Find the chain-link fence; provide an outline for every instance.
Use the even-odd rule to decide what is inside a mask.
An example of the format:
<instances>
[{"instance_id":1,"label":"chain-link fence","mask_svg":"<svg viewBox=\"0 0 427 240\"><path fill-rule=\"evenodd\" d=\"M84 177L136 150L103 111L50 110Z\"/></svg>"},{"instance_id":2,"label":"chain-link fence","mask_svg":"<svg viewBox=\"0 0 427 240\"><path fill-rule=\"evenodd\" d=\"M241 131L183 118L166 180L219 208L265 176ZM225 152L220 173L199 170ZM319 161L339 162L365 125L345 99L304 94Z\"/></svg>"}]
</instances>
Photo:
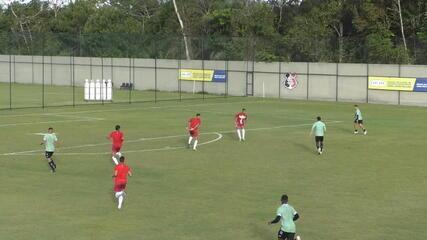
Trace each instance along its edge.
<instances>
[{"instance_id":1,"label":"chain-link fence","mask_svg":"<svg viewBox=\"0 0 427 240\"><path fill-rule=\"evenodd\" d=\"M385 102L400 103L401 94L396 95L392 92L377 92L368 89L367 80L369 75L404 77L427 77L427 69L423 66L380 65L358 64L349 65L343 64L307 63L311 60L330 61L350 60L338 49L333 49L327 54L314 49L309 55L303 53L292 55L289 49L268 39L256 38L196 37L187 38L164 36L145 36L137 34L123 34L111 33L74 35L62 33L43 33L28 35L19 35L12 33L2 33L0 37L0 109L96 104L175 100L202 99L232 96L259 96L304 99L319 99L340 101ZM111 80L113 87L113 101L99 99L93 101L85 98L85 80L104 80ZM299 85L296 89L290 90L282 84L285 77L292 73L297 74ZM423 100L425 94L418 93L417 98L412 99L412 92L408 101L403 98L403 102L416 103ZM359 52L368 58L370 53L364 50Z\"/></svg>"}]
</instances>

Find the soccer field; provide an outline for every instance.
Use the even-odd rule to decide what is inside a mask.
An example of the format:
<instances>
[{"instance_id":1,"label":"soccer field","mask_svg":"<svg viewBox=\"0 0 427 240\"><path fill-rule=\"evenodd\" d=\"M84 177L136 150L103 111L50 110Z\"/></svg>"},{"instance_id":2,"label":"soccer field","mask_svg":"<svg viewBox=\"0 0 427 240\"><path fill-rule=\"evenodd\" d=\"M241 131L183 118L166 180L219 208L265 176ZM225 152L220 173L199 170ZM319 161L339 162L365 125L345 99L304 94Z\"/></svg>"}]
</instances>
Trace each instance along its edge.
<instances>
[{"instance_id":1,"label":"soccer field","mask_svg":"<svg viewBox=\"0 0 427 240\"><path fill-rule=\"evenodd\" d=\"M329 239L376 240L427 239L427 187L426 126L427 108L360 104L369 135L354 135L352 124L354 111L352 103L290 101L253 98L222 98L218 99L132 104L114 104L36 109L4 110L0 112L0 127L2 134L0 141L1 192L0 197L0 239L56 239L180 239L184 240L275 239L280 225L268 226L267 222L273 219L282 193L288 193L291 203L302 217L297 222L297 231L302 239L318 240ZM124 154L133 172L127 187L127 196L122 210L117 210L113 193L111 147L106 137L116 124L120 124L125 135ZM52 174L43 156L40 134L46 132L49 126L54 128L60 142L54 158L58 166L57 173ZM202 114L201 143L197 152L186 149L187 133L185 129L187 122L197 111ZM324 155L316 155L313 138L309 136L311 126L317 115L321 115L327 126ZM246 142L238 142L234 129L233 116L243 107L247 108L248 118Z\"/></svg>"}]
</instances>

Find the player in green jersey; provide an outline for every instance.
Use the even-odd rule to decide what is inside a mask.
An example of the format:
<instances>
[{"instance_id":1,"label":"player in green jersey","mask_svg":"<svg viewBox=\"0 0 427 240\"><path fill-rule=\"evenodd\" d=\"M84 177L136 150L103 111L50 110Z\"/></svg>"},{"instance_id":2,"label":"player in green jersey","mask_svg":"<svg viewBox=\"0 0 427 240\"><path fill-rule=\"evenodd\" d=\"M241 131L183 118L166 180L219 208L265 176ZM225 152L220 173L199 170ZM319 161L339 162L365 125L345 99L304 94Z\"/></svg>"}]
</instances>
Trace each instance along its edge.
<instances>
[{"instance_id":1,"label":"player in green jersey","mask_svg":"<svg viewBox=\"0 0 427 240\"><path fill-rule=\"evenodd\" d=\"M363 131L364 135L368 134L367 133L367 131L363 124L363 119L362 114L359 108L358 109L358 105L354 105L355 109L354 124L354 134L358 134L358 129L356 128L360 127Z\"/></svg>"},{"instance_id":2,"label":"player in green jersey","mask_svg":"<svg viewBox=\"0 0 427 240\"><path fill-rule=\"evenodd\" d=\"M296 227L294 222L298 219L299 219L299 215L296 211L292 206L288 204L288 196L285 194L281 196L281 205L277 210L276 214L276 218L268 223L268 225L278 223L281 219L281 227L278 233L278 239L281 240L294 240L296 232Z\"/></svg>"},{"instance_id":3,"label":"player in green jersey","mask_svg":"<svg viewBox=\"0 0 427 240\"><path fill-rule=\"evenodd\" d=\"M318 154L322 154L323 152L323 148L324 134L326 130L326 125L321 121L321 117L319 116L318 115L317 120L313 125L311 130L310 135L312 135L314 131L315 137L315 141Z\"/></svg>"},{"instance_id":4,"label":"player in green jersey","mask_svg":"<svg viewBox=\"0 0 427 240\"><path fill-rule=\"evenodd\" d=\"M58 140L55 134L54 132L53 134L53 128L49 126L48 133L44 135L41 145L45 145L45 156L47 160L52 173L54 173L56 170L56 165L52 158L53 155L55 150L55 144Z\"/></svg>"}]
</instances>

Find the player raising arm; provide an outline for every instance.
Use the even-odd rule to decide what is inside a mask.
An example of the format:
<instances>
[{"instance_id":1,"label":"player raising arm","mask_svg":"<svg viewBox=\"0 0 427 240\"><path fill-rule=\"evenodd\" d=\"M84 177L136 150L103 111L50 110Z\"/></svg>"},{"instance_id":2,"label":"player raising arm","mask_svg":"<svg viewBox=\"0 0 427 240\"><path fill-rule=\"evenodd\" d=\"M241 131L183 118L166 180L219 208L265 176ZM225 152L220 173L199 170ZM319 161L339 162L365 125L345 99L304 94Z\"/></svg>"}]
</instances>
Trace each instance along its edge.
<instances>
[{"instance_id":1,"label":"player raising arm","mask_svg":"<svg viewBox=\"0 0 427 240\"><path fill-rule=\"evenodd\" d=\"M245 127L247 119L246 109L244 107L241 112L240 112L235 115L235 124L238 137L239 137L239 141L245 141Z\"/></svg>"},{"instance_id":2,"label":"player raising arm","mask_svg":"<svg viewBox=\"0 0 427 240\"><path fill-rule=\"evenodd\" d=\"M281 205L277 210L276 214L276 218L268 223L268 225L278 223L281 219L281 227L278 233L278 239L281 240L294 240L294 239L296 232L296 227L294 221L295 221L299 219L299 215L296 211L292 206L288 204L288 196L285 194L281 196Z\"/></svg>"},{"instance_id":3,"label":"player raising arm","mask_svg":"<svg viewBox=\"0 0 427 240\"><path fill-rule=\"evenodd\" d=\"M189 118L187 130L189 131L189 136L190 134L188 141L188 148L190 148L192 141L194 138L193 150L195 151L197 147L199 134L199 128L201 124L201 122L200 113L197 113L196 116L190 119Z\"/></svg>"},{"instance_id":4,"label":"player raising arm","mask_svg":"<svg viewBox=\"0 0 427 240\"><path fill-rule=\"evenodd\" d=\"M131 168L124 163L125 159L122 155L119 159L120 163L114 167L114 172L113 176L114 180L114 190L116 199L118 199L118 209L121 209L124 200L125 194L126 196L125 190L127 182L127 178L128 176L132 176Z\"/></svg>"},{"instance_id":5,"label":"player raising arm","mask_svg":"<svg viewBox=\"0 0 427 240\"><path fill-rule=\"evenodd\" d=\"M118 163L118 158L122 157L121 156L121 152L120 151L122 147L122 145L124 141L124 136L123 132L120 131L120 125L116 125L115 127L115 131L112 131L107 138L108 140L109 138L112 142L112 159L116 166Z\"/></svg>"},{"instance_id":6,"label":"player raising arm","mask_svg":"<svg viewBox=\"0 0 427 240\"><path fill-rule=\"evenodd\" d=\"M319 116L318 115L317 120L313 125L311 130L310 135L312 135L314 131L315 137L315 141L318 154L322 154L323 152L323 146L324 136L326 129L326 125L321 121L321 117Z\"/></svg>"},{"instance_id":7,"label":"player raising arm","mask_svg":"<svg viewBox=\"0 0 427 240\"><path fill-rule=\"evenodd\" d=\"M55 133L53 133L53 128L51 127L48 128L48 133L44 135L43 140L41 143L41 145L45 145L45 156L48 162L49 167L51 168L51 172L54 173L56 170L56 165L52 157L54 153L55 149L55 144L58 140Z\"/></svg>"},{"instance_id":8,"label":"player raising arm","mask_svg":"<svg viewBox=\"0 0 427 240\"><path fill-rule=\"evenodd\" d=\"M355 109L354 124L354 134L358 134L358 129L356 128L360 127L363 131L364 135L368 134L367 133L367 130L365 128L363 124L363 119L362 114L359 108L358 109L358 105L354 105Z\"/></svg>"}]
</instances>

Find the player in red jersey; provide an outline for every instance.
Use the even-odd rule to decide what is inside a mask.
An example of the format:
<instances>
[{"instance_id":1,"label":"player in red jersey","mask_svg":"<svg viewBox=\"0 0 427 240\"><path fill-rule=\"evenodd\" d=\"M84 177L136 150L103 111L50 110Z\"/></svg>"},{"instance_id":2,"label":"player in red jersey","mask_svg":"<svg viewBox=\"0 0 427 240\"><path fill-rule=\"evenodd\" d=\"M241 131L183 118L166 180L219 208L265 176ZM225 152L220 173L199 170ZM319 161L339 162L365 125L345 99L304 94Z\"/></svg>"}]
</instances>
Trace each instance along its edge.
<instances>
[{"instance_id":1,"label":"player in red jersey","mask_svg":"<svg viewBox=\"0 0 427 240\"><path fill-rule=\"evenodd\" d=\"M130 167L125 164L124 163L125 159L122 155L119 159L120 163L114 167L114 176L113 174L114 182L114 188L115 196L118 200L118 209L121 209L124 199L125 195L126 195L124 191L126 187L127 182L127 178L128 176L132 176L132 173Z\"/></svg>"},{"instance_id":2,"label":"player in red jersey","mask_svg":"<svg viewBox=\"0 0 427 240\"><path fill-rule=\"evenodd\" d=\"M197 112L196 117L189 119L188 123L188 127L189 135L190 135L188 141L188 148L190 148L192 140L195 139L193 146L193 150L196 150L198 142L199 133L199 129L201 122L200 113L198 113Z\"/></svg>"},{"instance_id":3,"label":"player in red jersey","mask_svg":"<svg viewBox=\"0 0 427 240\"><path fill-rule=\"evenodd\" d=\"M246 109L244 107L241 112L237 113L235 116L235 124L237 132L239 139L239 141L245 141L245 127L247 119Z\"/></svg>"},{"instance_id":4,"label":"player in red jersey","mask_svg":"<svg viewBox=\"0 0 427 240\"><path fill-rule=\"evenodd\" d=\"M118 159L117 161L116 154L119 159L121 157L121 153L120 151L124 140L124 136L123 132L120 131L120 125L116 125L115 127L115 131L112 131L107 138L111 140L112 142L112 159L116 166L118 163Z\"/></svg>"}]
</instances>

